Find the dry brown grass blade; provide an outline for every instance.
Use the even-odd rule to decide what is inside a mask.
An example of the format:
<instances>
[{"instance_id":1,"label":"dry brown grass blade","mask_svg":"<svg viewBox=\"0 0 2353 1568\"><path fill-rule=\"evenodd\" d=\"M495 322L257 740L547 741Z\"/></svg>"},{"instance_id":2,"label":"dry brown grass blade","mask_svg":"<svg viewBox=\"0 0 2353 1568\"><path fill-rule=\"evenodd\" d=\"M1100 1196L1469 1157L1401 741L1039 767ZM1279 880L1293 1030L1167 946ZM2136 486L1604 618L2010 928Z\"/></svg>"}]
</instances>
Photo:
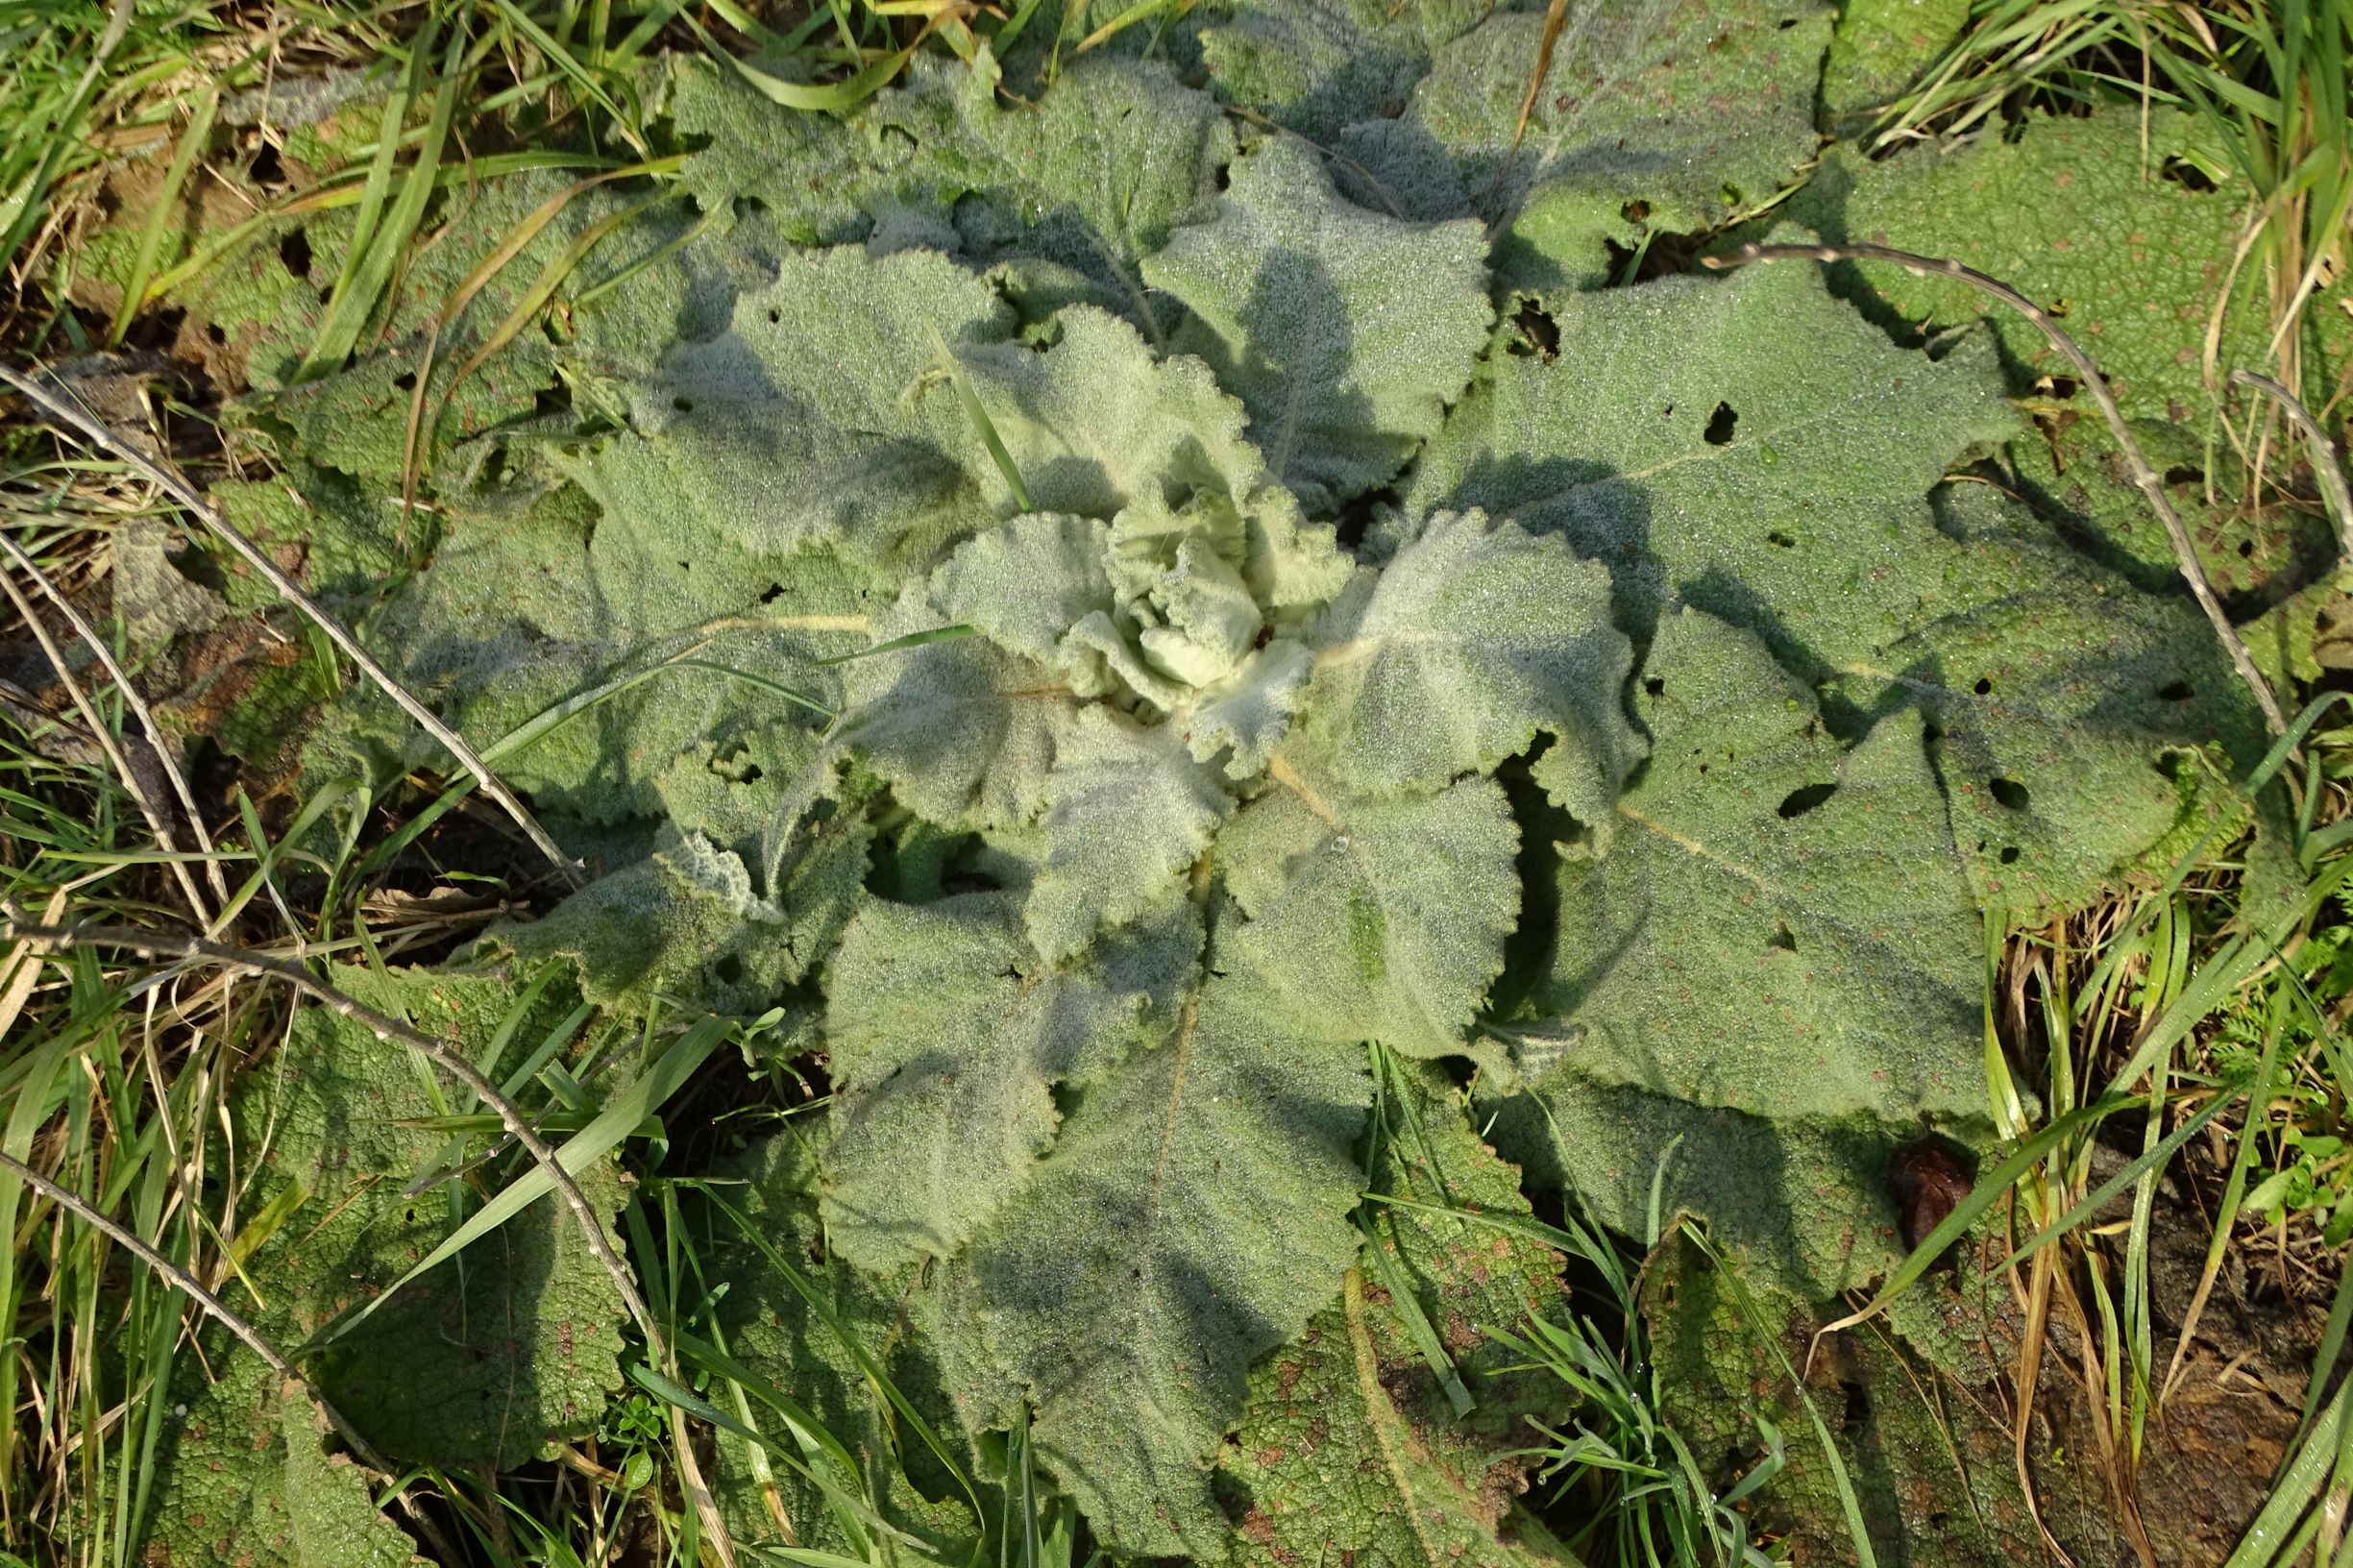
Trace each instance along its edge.
<instances>
[{"instance_id":1,"label":"dry brown grass blade","mask_svg":"<svg viewBox=\"0 0 2353 1568\"><path fill-rule=\"evenodd\" d=\"M166 853L177 853L178 845L161 802L156 801L65 661L65 656L30 600L24 596L9 574L0 571L0 588L33 634L89 731L144 817L157 841ZM198 924L208 924L211 917L185 861L171 860L170 868Z\"/></svg>"},{"instance_id":2,"label":"dry brown grass blade","mask_svg":"<svg viewBox=\"0 0 2353 1568\"><path fill-rule=\"evenodd\" d=\"M31 377L0 365L0 379L51 419L76 431L158 484L310 620L396 704L458 760L487 796L495 801L573 889L584 884L578 866L563 853L531 814L461 736L390 675L331 615L309 597L278 564L232 526L176 468L152 456Z\"/></svg>"},{"instance_id":3,"label":"dry brown grass blade","mask_svg":"<svg viewBox=\"0 0 2353 1568\"><path fill-rule=\"evenodd\" d=\"M2029 1280L2021 1287L2024 1319L2015 1378L2018 1401L2014 1421L2014 1465L2026 1507L2047 1551L2056 1562L2072 1564L2045 1521L2028 1456L2028 1442L2047 1330L2053 1268L2057 1260L2056 1249L2046 1249L2029 1262Z\"/></svg>"},{"instance_id":4,"label":"dry brown grass blade","mask_svg":"<svg viewBox=\"0 0 2353 1568\"><path fill-rule=\"evenodd\" d=\"M0 532L0 550L43 591L104 667L142 726L158 761L180 804L198 849L209 858L216 849L204 823L192 792L147 703L137 691L102 636L79 611L68 597L12 539ZM218 862L208 858L204 864L214 897L225 904L230 893Z\"/></svg>"},{"instance_id":5,"label":"dry brown grass blade","mask_svg":"<svg viewBox=\"0 0 2353 1568\"><path fill-rule=\"evenodd\" d=\"M2230 377L2232 383L2257 389L2271 398L2313 449L2315 473L2340 538L2341 551L2347 563L2353 563L2353 492L2349 492L2341 454L2325 429L2288 387L2274 379L2247 370L2237 370Z\"/></svg>"},{"instance_id":6,"label":"dry brown grass blade","mask_svg":"<svg viewBox=\"0 0 2353 1568\"><path fill-rule=\"evenodd\" d=\"M2194 541L2157 474L2135 439L2095 360L2045 310L2010 285L1951 259L1929 257L1873 244L1834 245L1748 245L1723 256L1703 257L1701 264L1718 270L1779 259L1808 259L1823 263L1874 259L1900 266L1917 276L1936 275L1966 283L2023 315L2068 359L2109 425L2138 488L2165 527L2181 574L2243 682L2247 686L2272 736L2285 734L2289 725L2275 697L2216 597L2197 559Z\"/></svg>"}]
</instances>

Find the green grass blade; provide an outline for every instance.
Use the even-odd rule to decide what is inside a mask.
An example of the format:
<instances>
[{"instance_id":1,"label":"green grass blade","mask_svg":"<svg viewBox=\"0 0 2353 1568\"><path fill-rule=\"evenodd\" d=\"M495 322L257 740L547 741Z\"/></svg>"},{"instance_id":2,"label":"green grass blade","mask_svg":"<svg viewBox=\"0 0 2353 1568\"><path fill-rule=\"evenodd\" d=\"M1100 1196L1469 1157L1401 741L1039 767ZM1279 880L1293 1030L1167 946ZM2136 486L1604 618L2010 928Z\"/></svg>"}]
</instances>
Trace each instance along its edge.
<instances>
[{"instance_id":1,"label":"green grass blade","mask_svg":"<svg viewBox=\"0 0 2353 1568\"><path fill-rule=\"evenodd\" d=\"M727 1039L725 1021L708 1017L690 1028L642 1074L619 1093L587 1125L556 1149L558 1164L576 1176L607 1155L682 1088L694 1072ZM314 1344L331 1343L366 1320L380 1304L394 1298L409 1282L506 1222L553 1188L546 1169L535 1164L520 1174L399 1280L313 1340Z\"/></svg>"},{"instance_id":2,"label":"green grass blade","mask_svg":"<svg viewBox=\"0 0 2353 1568\"><path fill-rule=\"evenodd\" d=\"M106 340L110 348L119 346L144 299L166 232L191 172L209 136L220 103L218 84L210 84L198 97L195 109L141 230L129 277Z\"/></svg>"},{"instance_id":3,"label":"green grass blade","mask_svg":"<svg viewBox=\"0 0 2353 1568\"><path fill-rule=\"evenodd\" d=\"M464 33L453 31L446 50L440 86L423 142L390 207L379 222L367 223L368 208L363 196L362 226L355 231L312 348L296 371L296 380L308 380L341 366L355 349L360 333L405 257L434 188L443 147L468 77L462 68ZM396 147L398 121L388 121L377 169L370 172L372 188L381 169L385 185L390 184L389 159ZM429 50L430 24L412 54L412 72L419 84Z\"/></svg>"}]
</instances>

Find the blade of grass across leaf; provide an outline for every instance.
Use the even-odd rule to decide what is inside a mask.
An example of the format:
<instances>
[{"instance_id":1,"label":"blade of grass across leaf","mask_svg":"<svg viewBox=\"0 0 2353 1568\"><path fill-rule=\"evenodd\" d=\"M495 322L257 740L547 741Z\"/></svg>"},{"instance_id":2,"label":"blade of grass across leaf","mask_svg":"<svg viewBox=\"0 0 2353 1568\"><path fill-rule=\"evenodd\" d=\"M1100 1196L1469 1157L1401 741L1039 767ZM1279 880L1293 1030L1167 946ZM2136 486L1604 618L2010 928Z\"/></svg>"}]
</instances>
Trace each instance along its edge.
<instances>
[{"instance_id":1,"label":"blade of grass across leaf","mask_svg":"<svg viewBox=\"0 0 2353 1568\"><path fill-rule=\"evenodd\" d=\"M1477 1407L1475 1399L1465 1385L1400 1264L1382 1240L1370 1216L1360 1213L1357 1220L1364 1238L1365 1248L1398 1315L1416 1350L1445 1392L1458 1419L1465 1417Z\"/></svg>"},{"instance_id":2,"label":"blade of grass across leaf","mask_svg":"<svg viewBox=\"0 0 2353 1568\"><path fill-rule=\"evenodd\" d=\"M1716 1251L1695 1225L1686 1219L1682 1233L1715 1265L1752 1335L1767 1348L1799 1398L1829 1466L1859 1568L1876 1568L1876 1561L1852 1482L1831 1433L1798 1371L1782 1350L1777 1335L1763 1315L1735 1269Z\"/></svg>"},{"instance_id":3,"label":"blade of grass across leaf","mask_svg":"<svg viewBox=\"0 0 2353 1568\"><path fill-rule=\"evenodd\" d=\"M165 235L190 174L208 138L221 101L218 83L211 83L198 95L195 108L141 230L128 280L106 339L110 347L119 346L145 297L147 282L153 271Z\"/></svg>"},{"instance_id":4,"label":"blade of grass across leaf","mask_svg":"<svg viewBox=\"0 0 2353 1568\"><path fill-rule=\"evenodd\" d=\"M933 1426L902 1393L874 1356L844 1323L813 1283L752 1224L750 1217L709 1186L698 1184L708 1199L733 1221L743 1236L789 1284L856 1362L869 1381L883 1393L903 1419L952 1476L970 1504L976 1517L986 1517L976 1489L965 1469Z\"/></svg>"},{"instance_id":5,"label":"blade of grass across leaf","mask_svg":"<svg viewBox=\"0 0 2353 1568\"><path fill-rule=\"evenodd\" d=\"M360 175L331 176L317 185L282 200L207 240L186 258L156 276L145 288L140 304L149 306L230 257L286 218L345 209L360 203L364 187ZM444 165L433 172L436 189L471 181L486 182L532 170L608 169L620 166L617 160L560 149L535 149L484 155L460 165Z\"/></svg>"},{"instance_id":6,"label":"blade of grass across leaf","mask_svg":"<svg viewBox=\"0 0 2353 1568\"><path fill-rule=\"evenodd\" d=\"M314 343L296 371L296 380L308 380L340 366L355 348L360 333L397 265L403 260L434 185L433 177L464 82L459 66L465 39L462 29L453 32L448 41L441 83L418 154L387 212L383 201L393 183L393 168L408 106L422 91L435 39L436 17L429 16L412 47L408 72L387 101L380 125L377 156L363 188L357 219Z\"/></svg>"},{"instance_id":7,"label":"blade of grass across leaf","mask_svg":"<svg viewBox=\"0 0 2353 1568\"><path fill-rule=\"evenodd\" d=\"M461 316L478 293L581 194L610 181L676 168L683 159L669 158L590 175L563 188L527 214L468 276L436 314L415 374L403 446L404 481L400 527L404 530L413 508L416 488L421 477L420 429L441 337L448 324ZM455 380L445 393L434 422L438 425L456 385Z\"/></svg>"},{"instance_id":8,"label":"blade of grass across leaf","mask_svg":"<svg viewBox=\"0 0 2353 1568\"><path fill-rule=\"evenodd\" d=\"M688 1079L727 1037L726 1020L708 1017L694 1024L632 1083L614 1096L590 1123L554 1151L555 1162L575 1177L612 1151L685 1084ZM552 1188L552 1177L536 1164L524 1171L394 1284L316 1337L314 1343L331 1343L352 1331L414 1279L503 1224Z\"/></svg>"},{"instance_id":9,"label":"blade of grass across leaf","mask_svg":"<svg viewBox=\"0 0 2353 1568\"><path fill-rule=\"evenodd\" d=\"M944 341L935 332L935 343L941 362L956 392L960 404L981 440L1020 510L1026 512L1033 509L1029 494L1017 468L982 403Z\"/></svg>"},{"instance_id":10,"label":"blade of grass across leaf","mask_svg":"<svg viewBox=\"0 0 2353 1568\"><path fill-rule=\"evenodd\" d=\"M977 634L977 627L962 625L951 625L906 634L857 651L814 661L816 668L827 668L889 653L935 644L961 640Z\"/></svg>"},{"instance_id":11,"label":"blade of grass across leaf","mask_svg":"<svg viewBox=\"0 0 2353 1568\"><path fill-rule=\"evenodd\" d=\"M839 715L814 698L768 678L698 657L690 650L625 675L616 676L548 708L483 748L483 762L495 766L520 753L565 722L669 670L694 668L735 676L831 720ZM395 834L372 850L362 870L367 872L388 863L474 791L477 780L467 775L450 784L429 806L411 816Z\"/></svg>"}]
</instances>

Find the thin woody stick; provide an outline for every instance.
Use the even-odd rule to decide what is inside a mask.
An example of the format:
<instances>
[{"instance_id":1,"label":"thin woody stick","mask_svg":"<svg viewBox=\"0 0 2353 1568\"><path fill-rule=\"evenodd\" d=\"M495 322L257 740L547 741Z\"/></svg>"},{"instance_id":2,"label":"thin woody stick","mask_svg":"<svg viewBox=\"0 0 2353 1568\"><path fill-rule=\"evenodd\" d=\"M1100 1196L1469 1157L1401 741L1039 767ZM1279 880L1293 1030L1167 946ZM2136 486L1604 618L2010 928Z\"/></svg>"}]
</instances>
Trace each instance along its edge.
<instances>
[{"instance_id":1,"label":"thin woody stick","mask_svg":"<svg viewBox=\"0 0 2353 1568\"><path fill-rule=\"evenodd\" d=\"M144 728L150 744L183 809L199 850L207 857L212 856L215 849L189 787L149 708L101 635L57 585L14 540L0 532L0 548L45 593L105 668ZM218 861L208 858L204 867L216 897L225 904L230 895ZM163 845L167 851L175 847L167 839Z\"/></svg>"},{"instance_id":2,"label":"thin woody stick","mask_svg":"<svg viewBox=\"0 0 2353 1568\"><path fill-rule=\"evenodd\" d=\"M2214 629L2233 666L2253 696L2271 734L2285 734L2288 723L2267 683L2254 664L2201 570L2188 529L2130 430L2097 365L2045 310L2011 286L1956 261L1921 256L1876 245L1748 245L1725 255L1701 257L1702 264L1716 271L1777 259L1808 259L1825 263L1870 259L1897 264L1917 276L1936 275L1956 280L1993 297L2027 318L2071 364L2103 414L2122 452L2135 483L2166 527L2180 573Z\"/></svg>"},{"instance_id":3,"label":"thin woody stick","mask_svg":"<svg viewBox=\"0 0 2353 1568\"><path fill-rule=\"evenodd\" d=\"M384 1475L397 1474L395 1468L327 1399L322 1391L249 1322L189 1273L126 1228L72 1192L12 1157L0 1152L0 1167L126 1249L223 1325L282 1379L299 1383L359 1463Z\"/></svg>"},{"instance_id":4,"label":"thin woody stick","mask_svg":"<svg viewBox=\"0 0 2353 1568\"><path fill-rule=\"evenodd\" d=\"M127 927L45 925L10 919L2 935L53 944L59 950L94 946L117 949L151 958L183 963L207 963L278 980L385 1040L414 1048L495 1111L505 1130L545 1171L581 1229L590 1251L612 1279L631 1317L659 1360L669 1361L667 1343L624 1262L614 1252L583 1190L519 1109L462 1054L444 1041L354 999L299 966L192 937L175 938Z\"/></svg>"},{"instance_id":5,"label":"thin woody stick","mask_svg":"<svg viewBox=\"0 0 2353 1568\"><path fill-rule=\"evenodd\" d=\"M573 888L583 885L579 870L461 736L395 680L339 624L263 551L246 538L172 466L147 454L98 421L26 375L0 365L0 381L18 392L50 419L67 427L135 469L166 491L327 634L355 665L423 728L449 750Z\"/></svg>"}]
</instances>

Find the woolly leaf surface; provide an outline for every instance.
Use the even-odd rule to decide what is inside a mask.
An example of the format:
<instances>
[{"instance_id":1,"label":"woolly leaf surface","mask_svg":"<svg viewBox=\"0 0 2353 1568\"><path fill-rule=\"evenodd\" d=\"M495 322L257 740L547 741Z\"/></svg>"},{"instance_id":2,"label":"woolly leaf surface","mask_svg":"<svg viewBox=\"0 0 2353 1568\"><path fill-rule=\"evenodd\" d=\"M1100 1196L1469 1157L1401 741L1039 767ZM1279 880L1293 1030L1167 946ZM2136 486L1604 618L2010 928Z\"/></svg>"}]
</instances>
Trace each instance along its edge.
<instances>
[{"instance_id":1,"label":"woolly leaf surface","mask_svg":"<svg viewBox=\"0 0 2353 1568\"><path fill-rule=\"evenodd\" d=\"M1654 734L1654 752L1644 777L1618 802L1618 835L1605 856L1566 855L1559 878L1558 946L1540 1007L1586 1032L1570 1058L1583 1076L1768 1115L1965 1114L1982 1106L1980 924L1916 714L1891 715L1851 751L1827 734L1807 693L1777 669L1753 636L1687 610L1661 625L1646 668L1641 715Z\"/></svg>"},{"instance_id":2,"label":"woolly leaf surface","mask_svg":"<svg viewBox=\"0 0 2353 1568\"><path fill-rule=\"evenodd\" d=\"M825 1029L840 1131L827 1158L826 1230L846 1255L864 1266L891 1266L921 1255L948 1258L1033 1176L1055 1133L1054 1086L1098 1080L1134 1048L1165 1035L1174 1022L1200 946L1199 921L1184 903L1056 968L1042 960L1023 933L1018 899L1005 894L975 892L919 907L874 903L849 927L829 968Z\"/></svg>"},{"instance_id":3,"label":"woolly leaf surface","mask_svg":"<svg viewBox=\"0 0 2353 1568\"><path fill-rule=\"evenodd\" d=\"M1064 958L1083 946L1098 928L1115 928L1175 899L1187 870L1206 847L1232 804L1216 772L1193 758L1174 725L1140 726L1103 706L1086 709L1060 748L1049 785L1051 801L1043 820L1048 851L1027 907L1028 926L1041 950L1053 959Z\"/></svg>"},{"instance_id":4,"label":"woolly leaf surface","mask_svg":"<svg viewBox=\"0 0 2353 1568\"><path fill-rule=\"evenodd\" d=\"M548 1453L557 1441L594 1433L608 1396L618 1387L621 1305L612 1280L591 1256L572 1215L551 1193L472 1245L457 1259L419 1277L314 1360L312 1373L332 1402L389 1456L441 1462L514 1466ZM322 1008L299 1013L288 1048L270 1072L248 1075L230 1110L243 1147L271 1149L247 1194L257 1213L279 1199L299 1204L245 1264L251 1278L268 1283L256 1326L281 1343L299 1341L392 1284L458 1222L446 1183L404 1191L448 1150L449 1134L402 1124L454 1110L412 1052ZM518 1001L515 988L500 978L394 969L382 975L345 967L332 976L339 988L432 1034L482 1054ZM561 1015L544 1003L509 1030L508 1071ZM607 1168L583 1172L582 1185L607 1218L619 1208L620 1186Z\"/></svg>"},{"instance_id":5,"label":"woolly leaf surface","mask_svg":"<svg viewBox=\"0 0 2353 1568\"><path fill-rule=\"evenodd\" d=\"M1144 266L1145 277L1182 301L1192 314L1172 347L1201 355L1251 411L1250 432L1275 475L1315 514L1388 479L1438 427L1445 407L1466 384L1488 328L1484 233L1470 221L1422 228L1365 211L1336 194L1314 151L1290 138L1276 138L1236 163L1213 222L1181 229Z\"/></svg>"},{"instance_id":6,"label":"woolly leaf surface","mask_svg":"<svg viewBox=\"0 0 2353 1568\"><path fill-rule=\"evenodd\" d=\"M1351 1154L1369 1090L1358 1059L1273 1025L1263 999L1242 981L1211 979L1164 1039L1081 1096L1029 1184L944 1272L931 1313L969 1422L1003 1428L1026 1400L1039 1453L1103 1537L1124 1553L1222 1555L1227 1529L1210 1495L1212 1467L1220 1437L1241 1412L1249 1364L1294 1335L1331 1299L1357 1243L1347 1219L1361 1179Z\"/></svg>"},{"instance_id":7,"label":"woolly leaf surface","mask_svg":"<svg viewBox=\"0 0 2353 1568\"><path fill-rule=\"evenodd\" d=\"M374 1507L367 1477L347 1455L332 1451L325 1425L300 1383L282 1381L250 1351L217 1332L202 1335L205 1356L219 1374L207 1380L194 1347L184 1350L184 1381L174 1391L181 1401L166 1423L156 1499L149 1511L145 1559L182 1568L409 1568L423 1562L410 1539Z\"/></svg>"},{"instance_id":8,"label":"woolly leaf surface","mask_svg":"<svg viewBox=\"0 0 2353 1568\"><path fill-rule=\"evenodd\" d=\"M1645 229L1678 233L1712 228L1774 197L1813 151L1815 88L1835 12L1809 0L1713 0L1663 9L1640 0L1612 0L1581 10L1559 33L1543 85L1528 99L1546 19L1540 12L1499 11L1442 49L1414 94L1400 129L1378 143L1390 154L1372 172L1411 171L1402 156L1419 142L1444 150L1488 212L1520 208L1507 269L1532 282L1598 284L1609 272L1605 239L1635 243Z\"/></svg>"}]
</instances>

